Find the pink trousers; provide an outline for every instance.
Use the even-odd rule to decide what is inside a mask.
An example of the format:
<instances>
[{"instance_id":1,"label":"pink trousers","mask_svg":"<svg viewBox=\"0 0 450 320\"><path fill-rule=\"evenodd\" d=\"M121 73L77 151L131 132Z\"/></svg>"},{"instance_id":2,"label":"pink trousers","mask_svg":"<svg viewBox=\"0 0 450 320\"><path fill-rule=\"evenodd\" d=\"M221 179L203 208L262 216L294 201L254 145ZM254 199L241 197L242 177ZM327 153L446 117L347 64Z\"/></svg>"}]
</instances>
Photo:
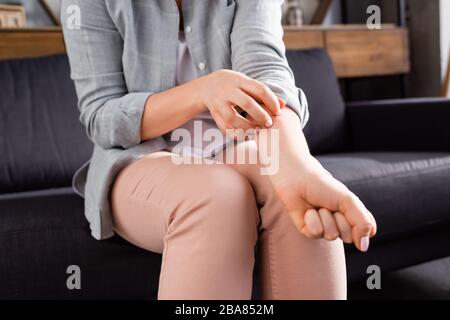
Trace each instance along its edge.
<instances>
[{"instance_id":1,"label":"pink trousers","mask_svg":"<svg viewBox=\"0 0 450 320\"><path fill-rule=\"evenodd\" d=\"M258 165L239 165L218 163L211 165L202 164L182 165L174 163L171 153L161 152L146 156L124 169L118 176L112 189L111 200L116 232L132 244L153 252L162 253L162 262L158 298L163 300L200 299L251 299L252 277L255 261L255 246L259 244L260 277L263 299L346 299L346 269L342 241L310 240L299 233L272 188L268 177L261 175Z\"/></svg>"}]
</instances>

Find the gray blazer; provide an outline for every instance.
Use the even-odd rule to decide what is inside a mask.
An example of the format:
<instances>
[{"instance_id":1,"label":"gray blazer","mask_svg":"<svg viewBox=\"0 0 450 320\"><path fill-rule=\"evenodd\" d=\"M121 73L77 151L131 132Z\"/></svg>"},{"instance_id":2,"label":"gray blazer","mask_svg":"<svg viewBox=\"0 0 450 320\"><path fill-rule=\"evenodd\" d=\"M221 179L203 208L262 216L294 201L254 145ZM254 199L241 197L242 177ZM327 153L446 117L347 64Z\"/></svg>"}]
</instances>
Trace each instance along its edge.
<instances>
[{"instance_id":1,"label":"gray blazer","mask_svg":"<svg viewBox=\"0 0 450 320\"><path fill-rule=\"evenodd\" d=\"M62 20L66 44L71 66L71 76L75 83L79 100L80 120L85 126L89 137L95 145L91 160L78 170L74 177L74 188L85 200L85 215L90 224L93 237L100 240L114 235L109 199L110 188L120 170L132 162L147 154L165 149L167 144L162 137L142 143L140 135L140 124L146 101L151 94L175 87L176 60L179 24L179 14L175 0L62 0ZM219 69L230 69L241 72L268 85L276 94L287 101L287 105L297 113L304 126L308 117L307 104L303 92L295 86L293 74L286 61L284 44L282 40L281 11L282 0L183 0L183 11L187 45L201 77ZM79 11L81 20L75 16Z\"/></svg>"}]
</instances>

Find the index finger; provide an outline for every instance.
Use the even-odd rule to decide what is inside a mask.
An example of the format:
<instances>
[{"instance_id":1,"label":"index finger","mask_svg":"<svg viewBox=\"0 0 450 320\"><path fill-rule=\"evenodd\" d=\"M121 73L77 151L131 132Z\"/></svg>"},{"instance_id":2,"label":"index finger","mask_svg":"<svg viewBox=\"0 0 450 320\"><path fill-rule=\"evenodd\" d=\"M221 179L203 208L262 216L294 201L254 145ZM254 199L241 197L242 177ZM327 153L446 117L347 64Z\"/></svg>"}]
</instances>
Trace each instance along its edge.
<instances>
[{"instance_id":1,"label":"index finger","mask_svg":"<svg viewBox=\"0 0 450 320\"><path fill-rule=\"evenodd\" d=\"M271 89L264 84L258 81L249 78L249 79L244 80L242 84L241 89L251 96L267 110L271 112L274 117L280 115L281 110L280 102L277 96L273 93Z\"/></svg>"}]
</instances>

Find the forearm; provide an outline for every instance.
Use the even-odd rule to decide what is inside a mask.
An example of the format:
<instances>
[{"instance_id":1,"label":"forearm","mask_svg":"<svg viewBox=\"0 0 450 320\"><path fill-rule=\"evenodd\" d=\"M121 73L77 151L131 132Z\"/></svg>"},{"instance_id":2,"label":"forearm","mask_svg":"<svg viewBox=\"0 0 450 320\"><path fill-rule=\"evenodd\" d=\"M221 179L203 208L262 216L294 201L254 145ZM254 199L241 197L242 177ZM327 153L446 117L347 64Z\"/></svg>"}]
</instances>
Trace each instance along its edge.
<instances>
[{"instance_id":1,"label":"forearm","mask_svg":"<svg viewBox=\"0 0 450 320\"><path fill-rule=\"evenodd\" d=\"M258 152L260 163L267 168L271 168L268 175L275 186L283 184L283 179L287 177L292 168L305 168L313 163L312 159L302 128L300 120L295 112L289 108L284 108L279 116L274 119L274 124L272 128L260 131L257 137Z\"/></svg>"},{"instance_id":2,"label":"forearm","mask_svg":"<svg viewBox=\"0 0 450 320\"><path fill-rule=\"evenodd\" d=\"M205 80L205 76L190 82L150 96L146 103L141 126L141 139L144 141L161 136L179 127L193 118L200 113L207 110L200 100L198 94L202 85Z\"/></svg>"},{"instance_id":3,"label":"forearm","mask_svg":"<svg viewBox=\"0 0 450 320\"><path fill-rule=\"evenodd\" d=\"M302 161L306 159L311 155L305 137L303 133L302 126L300 120L297 115L293 110L289 108L285 108L282 113L280 117L277 117L272 130L278 130L279 134L279 142L280 154L287 156L292 157L298 158L299 161Z\"/></svg>"}]
</instances>

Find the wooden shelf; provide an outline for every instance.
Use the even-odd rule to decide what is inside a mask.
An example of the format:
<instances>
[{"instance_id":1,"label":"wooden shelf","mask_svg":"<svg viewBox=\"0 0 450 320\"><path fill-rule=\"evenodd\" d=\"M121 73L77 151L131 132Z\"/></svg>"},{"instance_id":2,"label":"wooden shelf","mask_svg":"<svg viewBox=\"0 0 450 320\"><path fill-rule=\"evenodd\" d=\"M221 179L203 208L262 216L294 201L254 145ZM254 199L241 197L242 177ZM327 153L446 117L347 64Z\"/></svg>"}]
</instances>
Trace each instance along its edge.
<instances>
[{"instance_id":1,"label":"wooden shelf","mask_svg":"<svg viewBox=\"0 0 450 320\"><path fill-rule=\"evenodd\" d=\"M334 26L308 26L300 28L286 27L284 39L287 49L323 48L328 52L334 64L337 75L341 78L362 77L387 75L406 74L410 69L408 37L408 31L404 28L399 28L394 25L383 25L380 30L368 30L365 25L338 25ZM44 28L0 29L0 60L37 57L65 53L65 47L61 27Z\"/></svg>"},{"instance_id":2,"label":"wooden shelf","mask_svg":"<svg viewBox=\"0 0 450 320\"><path fill-rule=\"evenodd\" d=\"M55 27L51 27L47 28L40 28L0 29L0 60L17 59L37 57L65 53L65 47L61 28Z\"/></svg>"},{"instance_id":3,"label":"wooden shelf","mask_svg":"<svg viewBox=\"0 0 450 320\"><path fill-rule=\"evenodd\" d=\"M337 24L333 25L305 25L300 27L292 26L283 26L284 32L301 31L320 31L343 30L364 30L362 29L368 30L365 25L357 24ZM381 30L394 29L399 28L394 24L381 24Z\"/></svg>"},{"instance_id":4,"label":"wooden shelf","mask_svg":"<svg viewBox=\"0 0 450 320\"><path fill-rule=\"evenodd\" d=\"M36 28L26 27L24 28L7 28L1 29L0 27L0 33L31 33L50 32L61 33L63 28L59 27L42 27Z\"/></svg>"}]
</instances>

